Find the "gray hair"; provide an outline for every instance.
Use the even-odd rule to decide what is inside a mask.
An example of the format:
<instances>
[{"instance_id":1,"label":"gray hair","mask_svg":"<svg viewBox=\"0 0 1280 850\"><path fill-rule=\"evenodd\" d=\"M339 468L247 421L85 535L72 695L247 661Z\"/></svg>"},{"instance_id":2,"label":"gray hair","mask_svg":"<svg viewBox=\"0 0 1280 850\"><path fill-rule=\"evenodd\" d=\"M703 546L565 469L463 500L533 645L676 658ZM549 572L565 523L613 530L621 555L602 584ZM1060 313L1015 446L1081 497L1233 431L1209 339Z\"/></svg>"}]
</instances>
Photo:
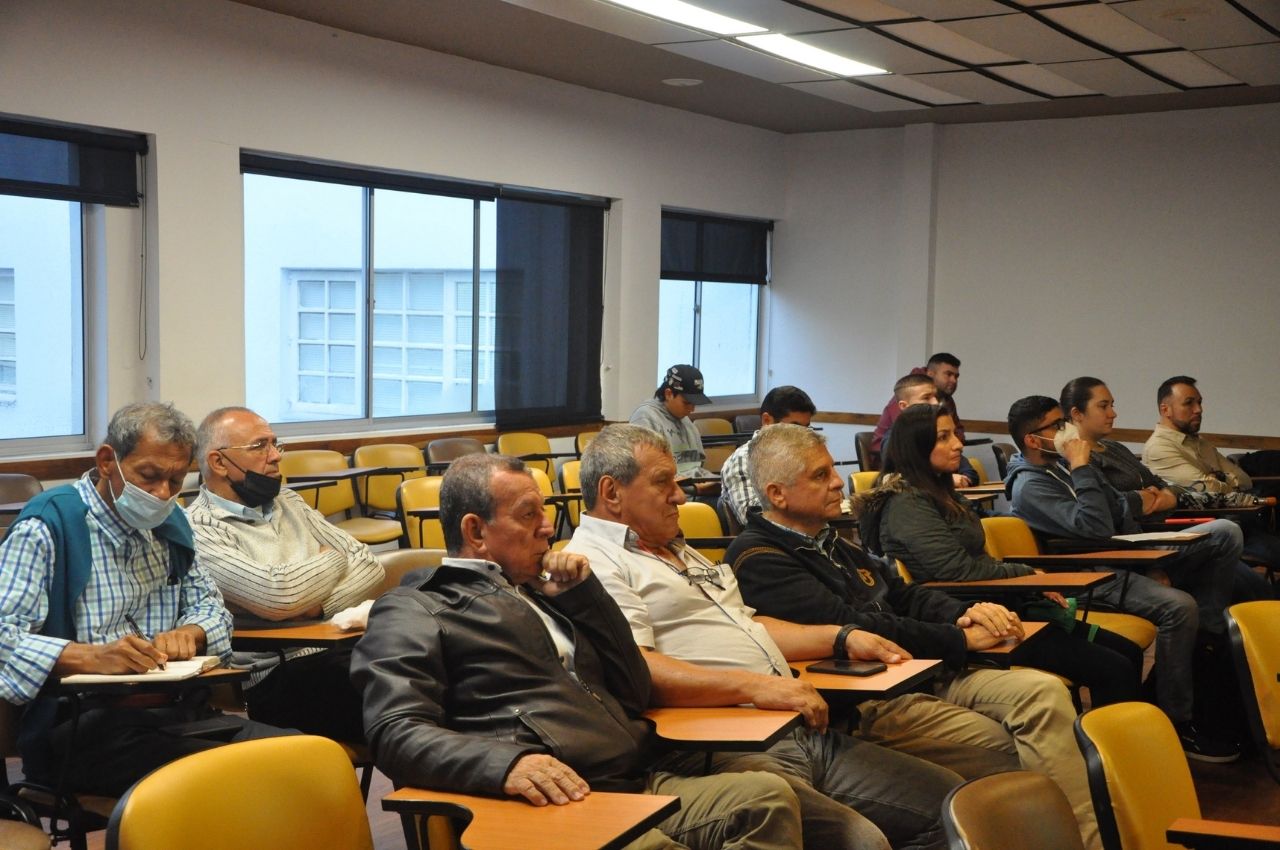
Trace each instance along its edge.
<instances>
[{"instance_id":1,"label":"gray hair","mask_svg":"<svg viewBox=\"0 0 1280 850\"><path fill-rule=\"evenodd\" d=\"M240 406L226 406L214 410L204 418L196 431L195 446L195 453L202 475L206 480L210 478L210 472L207 461L207 455L213 447L222 448L222 444L226 442L225 431L223 421L229 414L242 412L257 415L254 411L246 407Z\"/></svg>"},{"instance_id":2,"label":"gray hair","mask_svg":"<svg viewBox=\"0 0 1280 850\"><path fill-rule=\"evenodd\" d=\"M123 459L133 452L142 438L148 435L160 443L176 445L192 453L195 442L195 429L191 420L170 403L148 402L135 402L116 410L109 423L104 443L112 448L118 459Z\"/></svg>"},{"instance_id":3,"label":"gray hair","mask_svg":"<svg viewBox=\"0 0 1280 850\"><path fill-rule=\"evenodd\" d=\"M787 423L778 423L765 428L748 443L748 466L753 486L760 498L763 508L769 509L766 493L768 483L775 483L790 486L804 470L806 454L814 448L823 446L827 443L824 436L808 427Z\"/></svg>"},{"instance_id":4,"label":"gray hair","mask_svg":"<svg viewBox=\"0 0 1280 850\"><path fill-rule=\"evenodd\" d=\"M530 474L525 462L515 457L487 453L466 455L455 460L449 465L440 487L439 516L448 553L452 556L460 555L464 548L461 526L462 519L468 514L475 514L485 521L493 520L495 506L490 484L494 471L503 471Z\"/></svg>"},{"instance_id":5,"label":"gray hair","mask_svg":"<svg viewBox=\"0 0 1280 850\"><path fill-rule=\"evenodd\" d=\"M647 446L662 452L671 453L669 442L660 434L645 427L628 424L614 424L605 427L583 452L580 469L580 481L585 509L590 510L594 509L600 480L606 476L612 478L622 485L630 484L641 471L636 455L638 449Z\"/></svg>"}]
</instances>

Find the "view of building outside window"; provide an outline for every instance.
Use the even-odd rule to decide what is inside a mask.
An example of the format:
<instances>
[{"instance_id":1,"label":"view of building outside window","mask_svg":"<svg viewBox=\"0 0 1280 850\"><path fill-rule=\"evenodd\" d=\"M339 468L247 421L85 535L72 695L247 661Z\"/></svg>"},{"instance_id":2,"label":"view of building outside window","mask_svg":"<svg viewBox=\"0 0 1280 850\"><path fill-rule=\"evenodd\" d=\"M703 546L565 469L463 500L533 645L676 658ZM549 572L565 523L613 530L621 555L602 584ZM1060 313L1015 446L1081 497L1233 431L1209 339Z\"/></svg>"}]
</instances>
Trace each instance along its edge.
<instances>
[{"instance_id":1,"label":"view of building outside window","mask_svg":"<svg viewBox=\"0 0 1280 850\"><path fill-rule=\"evenodd\" d=\"M658 366L656 387L672 364L692 363L703 373L706 393L711 396L755 395L760 287L754 284L709 282L680 280L662 280L660 284Z\"/></svg>"},{"instance_id":2,"label":"view of building outside window","mask_svg":"<svg viewBox=\"0 0 1280 850\"><path fill-rule=\"evenodd\" d=\"M84 339L81 204L0 194L0 440L73 436L85 433Z\"/></svg>"},{"instance_id":3,"label":"view of building outside window","mask_svg":"<svg viewBox=\"0 0 1280 850\"><path fill-rule=\"evenodd\" d=\"M465 199L245 174L245 241L246 393L248 405L275 422L459 414L492 410L495 273L494 204ZM372 316L369 322L364 251L371 244L373 268ZM479 299L474 288L477 239L480 247ZM366 193L373 227L371 241L365 230ZM372 397L372 411L365 410L366 394Z\"/></svg>"}]
</instances>

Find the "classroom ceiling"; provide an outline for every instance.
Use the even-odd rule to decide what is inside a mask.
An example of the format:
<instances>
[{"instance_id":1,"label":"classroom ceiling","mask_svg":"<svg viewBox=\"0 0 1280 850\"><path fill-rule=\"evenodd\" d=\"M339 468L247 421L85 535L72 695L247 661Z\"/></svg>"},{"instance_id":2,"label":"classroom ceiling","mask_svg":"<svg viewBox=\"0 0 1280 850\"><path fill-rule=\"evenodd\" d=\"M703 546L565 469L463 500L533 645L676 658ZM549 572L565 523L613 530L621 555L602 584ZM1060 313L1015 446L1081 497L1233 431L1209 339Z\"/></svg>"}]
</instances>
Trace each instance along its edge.
<instances>
[{"instance_id":1,"label":"classroom ceiling","mask_svg":"<svg viewBox=\"0 0 1280 850\"><path fill-rule=\"evenodd\" d=\"M236 0L242 3L350 32L408 44L637 99L786 133L898 126L915 123L963 123L1159 111L1280 101L1280 0L689 0L695 5L888 72L847 78L773 56L736 39L660 20L603 0ZM697 85L671 85L669 80L700 81Z\"/></svg>"}]
</instances>

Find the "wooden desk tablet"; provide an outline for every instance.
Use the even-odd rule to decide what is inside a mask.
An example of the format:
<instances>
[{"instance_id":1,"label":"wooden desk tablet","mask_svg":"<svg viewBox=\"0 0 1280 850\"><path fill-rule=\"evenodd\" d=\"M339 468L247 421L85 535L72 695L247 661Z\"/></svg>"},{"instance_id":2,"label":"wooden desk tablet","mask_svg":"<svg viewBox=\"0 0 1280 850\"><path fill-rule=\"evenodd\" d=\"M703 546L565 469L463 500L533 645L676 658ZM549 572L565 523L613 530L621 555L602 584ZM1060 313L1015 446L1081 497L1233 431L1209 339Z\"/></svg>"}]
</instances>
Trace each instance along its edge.
<instances>
[{"instance_id":1,"label":"wooden desk tablet","mask_svg":"<svg viewBox=\"0 0 1280 850\"><path fill-rule=\"evenodd\" d=\"M337 647L354 645L363 634L364 630L342 630L328 621L313 624L280 628L270 628L234 629L232 636L232 647L238 651L268 651L281 649L285 647Z\"/></svg>"},{"instance_id":2,"label":"wooden desk tablet","mask_svg":"<svg viewBox=\"0 0 1280 850\"><path fill-rule=\"evenodd\" d=\"M1090 591L1098 585L1115 580L1115 574L1110 572L1053 572L989 580L924 582L924 586L945 591L958 590L997 593L1055 592L1069 593Z\"/></svg>"},{"instance_id":3,"label":"wooden desk tablet","mask_svg":"<svg viewBox=\"0 0 1280 850\"><path fill-rule=\"evenodd\" d=\"M1047 570L1077 570L1082 567L1104 567L1109 566L1138 568L1143 569L1158 565L1161 561L1175 556L1178 552L1168 549L1113 549L1109 550L1055 554L1023 555L1008 557L1009 562L1041 567Z\"/></svg>"},{"instance_id":4,"label":"wooden desk tablet","mask_svg":"<svg viewBox=\"0 0 1280 850\"><path fill-rule=\"evenodd\" d=\"M1005 484L1002 480L997 482L990 482L964 487L956 488L956 492L969 497L975 495L989 494L1002 495L1005 493Z\"/></svg>"},{"instance_id":5,"label":"wooden desk tablet","mask_svg":"<svg viewBox=\"0 0 1280 850\"><path fill-rule=\"evenodd\" d=\"M180 680L103 682L66 684L60 683L48 686L57 694L62 695L72 694L88 696L93 695L97 696L104 695L117 696L146 693L159 693L184 691L197 686L201 687L242 681L248 678L250 673L248 669L217 667L203 672L198 675Z\"/></svg>"},{"instance_id":6,"label":"wooden desk tablet","mask_svg":"<svg viewBox=\"0 0 1280 850\"><path fill-rule=\"evenodd\" d=\"M1266 825L1187 818L1178 818L1167 828L1166 837L1169 842L1200 850L1232 850L1248 848L1280 848L1280 825Z\"/></svg>"},{"instance_id":7,"label":"wooden desk tablet","mask_svg":"<svg viewBox=\"0 0 1280 850\"><path fill-rule=\"evenodd\" d=\"M400 813L402 817L444 815L465 822L459 841L466 850L524 850L531 847L554 847L560 850L598 850L623 847L680 809L679 797L594 791L581 801L562 805L533 806L522 799L486 797L402 787L382 799L383 810Z\"/></svg>"},{"instance_id":8,"label":"wooden desk tablet","mask_svg":"<svg viewBox=\"0 0 1280 850\"><path fill-rule=\"evenodd\" d=\"M863 677L808 672L808 667L823 659L815 659L810 661L792 662L790 666L799 671L799 678L809 683L822 692L845 695L860 698L888 698L907 691L936 676L941 670L941 661L936 659L914 659L897 664L889 665L885 671Z\"/></svg>"},{"instance_id":9,"label":"wooden desk tablet","mask_svg":"<svg viewBox=\"0 0 1280 850\"><path fill-rule=\"evenodd\" d=\"M1018 647L1031 640L1050 624L1042 621L1029 622L1023 621L1024 634L1022 638L1008 638L992 647L986 649L968 652L971 658L979 658L998 663L1002 666L1008 666L1010 653Z\"/></svg>"},{"instance_id":10,"label":"wooden desk tablet","mask_svg":"<svg viewBox=\"0 0 1280 850\"><path fill-rule=\"evenodd\" d=\"M757 709L753 707L734 706L730 707L668 707L651 709L645 712L645 717L654 722L657 736L672 749L706 751L732 750L737 751L766 751L792 730L802 725L802 715L794 711Z\"/></svg>"},{"instance_id":11,"label":"wooden desk tablet","mask_svg":"<svg viewBox=\"0 0 1280 850\"><path fill-rule=\"evenodd\" d=\"M27 503L26 501L17 502L0 503L0 514L11 514L15 515L21 512L25 507Z\"/></svg>"}]
</instances>

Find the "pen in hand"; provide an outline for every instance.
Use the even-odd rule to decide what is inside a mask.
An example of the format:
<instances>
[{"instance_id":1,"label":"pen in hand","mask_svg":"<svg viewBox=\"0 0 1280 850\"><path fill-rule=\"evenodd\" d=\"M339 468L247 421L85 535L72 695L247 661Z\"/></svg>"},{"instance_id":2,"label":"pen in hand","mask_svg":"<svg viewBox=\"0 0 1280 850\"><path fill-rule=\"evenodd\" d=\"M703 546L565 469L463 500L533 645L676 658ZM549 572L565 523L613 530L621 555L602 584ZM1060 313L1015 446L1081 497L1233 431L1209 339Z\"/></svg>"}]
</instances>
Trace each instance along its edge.
<instances>
[{"instance_id":1,"label":"pen in hand","mask_svg":"<svg viewBox=\"0 0 1280 850\"><path fill-rule=\"evenodd\" d=\"M134 619L129 614L125 614L124 618L131 629L134 636L144 641L151 642L143 633ZM165 662L158 662L158 669L164 671L166 668Z\"/></svg>"}]
</instances>

